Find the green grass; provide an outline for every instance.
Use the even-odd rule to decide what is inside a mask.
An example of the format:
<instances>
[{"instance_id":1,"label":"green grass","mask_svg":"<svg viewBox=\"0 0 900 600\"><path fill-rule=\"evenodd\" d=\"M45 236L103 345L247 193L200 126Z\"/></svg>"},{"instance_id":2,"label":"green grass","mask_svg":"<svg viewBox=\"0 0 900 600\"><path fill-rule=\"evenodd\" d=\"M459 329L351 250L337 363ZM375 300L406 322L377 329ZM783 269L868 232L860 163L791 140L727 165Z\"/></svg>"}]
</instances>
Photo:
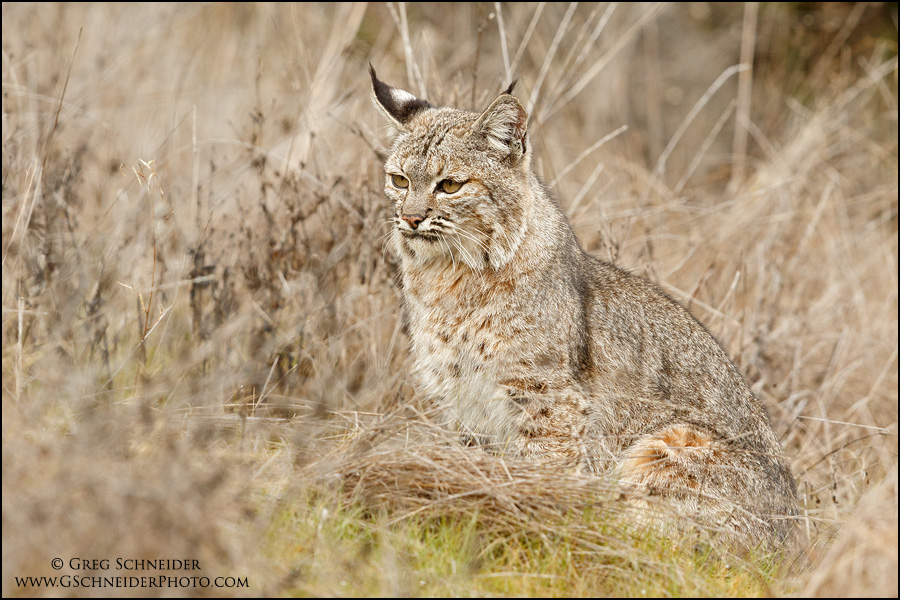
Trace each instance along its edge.
<instances>
[{"instance_id":1,"label":"green grass","mask_svg":"<svg viewBox=\"0 0 900 600\"><path fill-rule=\"evenodd\" d=\"M557 597L586 596L763 596L771 593L774 575L765 561L718 556L710 548L674 547L669 540L645 532L641 535L619 531L619 548L592 548L578 537L583 528L602 530L610 524L586 512L571 532L566 522L554 523L552 536L483 525L479 513L448 517L396 519L386 511L371 512L360 504L334 510L334 502L320 499L281 508L268 535L265 552L284 577L282 581L289 595L314 596L552 596Z\"/></svg>"}]
</instances>

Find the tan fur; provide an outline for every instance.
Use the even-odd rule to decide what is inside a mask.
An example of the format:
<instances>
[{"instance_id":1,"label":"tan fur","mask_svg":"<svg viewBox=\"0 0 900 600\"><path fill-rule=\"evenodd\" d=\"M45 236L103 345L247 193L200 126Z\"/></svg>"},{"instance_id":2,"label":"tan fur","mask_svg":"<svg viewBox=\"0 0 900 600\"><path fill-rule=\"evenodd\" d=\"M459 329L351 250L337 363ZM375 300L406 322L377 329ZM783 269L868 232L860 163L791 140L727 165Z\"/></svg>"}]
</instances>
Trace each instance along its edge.
<instances>
[{"instance_id":1,"label":"tan fur","mask_svg":"<svg viewBox=\"0 0 900 600\"><path fill-rule=\"evenodd\" d=\"M512 93L501 94L482 114L436 106L380 82L372 69L373 98L394 128L393 146L385 165L385 192L396 208L391 243L399 258L405 310L420 389L440 405L465 438L499 454L507 453L568 464L596 474L616 474L633 496L663 494L699 519L725 526L743 541L776 544L787 537L791 515L796 514L795 486L789 468L763 408L714 338L683 308L653 284L583 253L564 215L532 172L525 111ZM444 180L464 184L451 195L442 190Z\"/></svg>"}]
</instances>

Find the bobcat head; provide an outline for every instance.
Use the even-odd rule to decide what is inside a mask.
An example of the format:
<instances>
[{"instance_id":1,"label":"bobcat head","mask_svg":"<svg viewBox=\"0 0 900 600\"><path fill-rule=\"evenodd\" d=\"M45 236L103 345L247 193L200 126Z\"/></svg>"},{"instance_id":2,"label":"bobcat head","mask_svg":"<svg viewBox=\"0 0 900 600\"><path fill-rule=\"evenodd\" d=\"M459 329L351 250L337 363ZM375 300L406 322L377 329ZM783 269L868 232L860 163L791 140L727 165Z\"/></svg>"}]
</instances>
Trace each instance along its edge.
<instances>
[{"instance_id":1,"label":"bobcat head","mask_svg":"<svg viewBox=\"0 0 900 600\"><path fill-rule=\"evenodd\" d=\"M395 206L393 242L402 259L416 263L443 261L477 270L488 268L500 270L510 261L527 232L535 185L530 165L530 148L526 138L527 114L518 99L512 95L513 84L481 114L448 107L436 107L406 91L394 88L378 80L370 64L374 102L390 122L393 132L393 145L385 164L385 193Z\"/></svg>"}]
</instances>

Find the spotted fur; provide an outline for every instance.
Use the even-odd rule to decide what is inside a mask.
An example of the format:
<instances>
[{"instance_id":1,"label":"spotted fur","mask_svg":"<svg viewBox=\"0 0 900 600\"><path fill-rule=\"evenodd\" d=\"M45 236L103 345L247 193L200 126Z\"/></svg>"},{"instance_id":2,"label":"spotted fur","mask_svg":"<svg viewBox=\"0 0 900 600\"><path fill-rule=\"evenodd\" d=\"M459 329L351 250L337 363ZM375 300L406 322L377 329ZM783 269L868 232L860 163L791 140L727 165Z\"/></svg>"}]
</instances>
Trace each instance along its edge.
<instances>
[{"instance_id":1,"label":"spotted fur","mask_svg":"<svg viewBox=\"0 0 900 600\"><path fill-rule=\"evenodd\" d=\"M380 82L372 68L373 98L394 128L393 146L385 164L385 192L396 210L390 245L399 257L403 294L418 382L422 391L439 404L467 441L477 443L494 452L568 464L593 473L617 475L631 496L664 495L702 519L727 526L742 539L777 543L787 537L791 516L796 514L795 483L765 411L719 344L684 308L651 283L585 254L578 243L566 218L532 171L526 112L509 87L481 114L431 104Z\"/></svg>"}]
</instances>

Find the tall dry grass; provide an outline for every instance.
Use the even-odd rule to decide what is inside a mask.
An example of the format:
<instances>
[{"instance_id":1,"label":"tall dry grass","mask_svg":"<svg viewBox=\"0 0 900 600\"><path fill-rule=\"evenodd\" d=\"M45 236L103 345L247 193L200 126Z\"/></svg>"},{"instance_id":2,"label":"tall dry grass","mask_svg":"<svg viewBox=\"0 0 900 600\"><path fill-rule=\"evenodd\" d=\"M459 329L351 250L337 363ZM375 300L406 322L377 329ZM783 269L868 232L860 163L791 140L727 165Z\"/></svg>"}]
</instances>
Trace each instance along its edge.
<instances>
[{"instance_id":1,"label":"tall dry grass","mask_svg":"<svg viewBox=\"0 0 900 600\"><path fill-rule=\"evenodd\" d=\"M48 566L53 558L198 558L205 576L248 576L251 589L191 589L189 593L409 594L794 593L821 595L897 595L897 5L558 4L372 5L132 5L3 3L2 337L3 341L3 595L172 593L164 590L94 588L64 591L18 587L14 577L61 575ZM715 587L718 576L671 568L664 540L650 545L599 482L460 449L414 389L392 258L384 246L389 208L381 195L384 125L369 103L366 65L370 60L384 79L440 103L480 109L513 78L528 109L537 167L567 212L586 250L657 281L711 329L764 401L793 466L804 506L800 547L770 570L749 559L754 588ZM465 569L431 573L414 558L463 539L473 562ZM489 572L490 564L525 564L518 573ZM447 519L452 543L430 530Z\"/></svg>"}]
</instances>

